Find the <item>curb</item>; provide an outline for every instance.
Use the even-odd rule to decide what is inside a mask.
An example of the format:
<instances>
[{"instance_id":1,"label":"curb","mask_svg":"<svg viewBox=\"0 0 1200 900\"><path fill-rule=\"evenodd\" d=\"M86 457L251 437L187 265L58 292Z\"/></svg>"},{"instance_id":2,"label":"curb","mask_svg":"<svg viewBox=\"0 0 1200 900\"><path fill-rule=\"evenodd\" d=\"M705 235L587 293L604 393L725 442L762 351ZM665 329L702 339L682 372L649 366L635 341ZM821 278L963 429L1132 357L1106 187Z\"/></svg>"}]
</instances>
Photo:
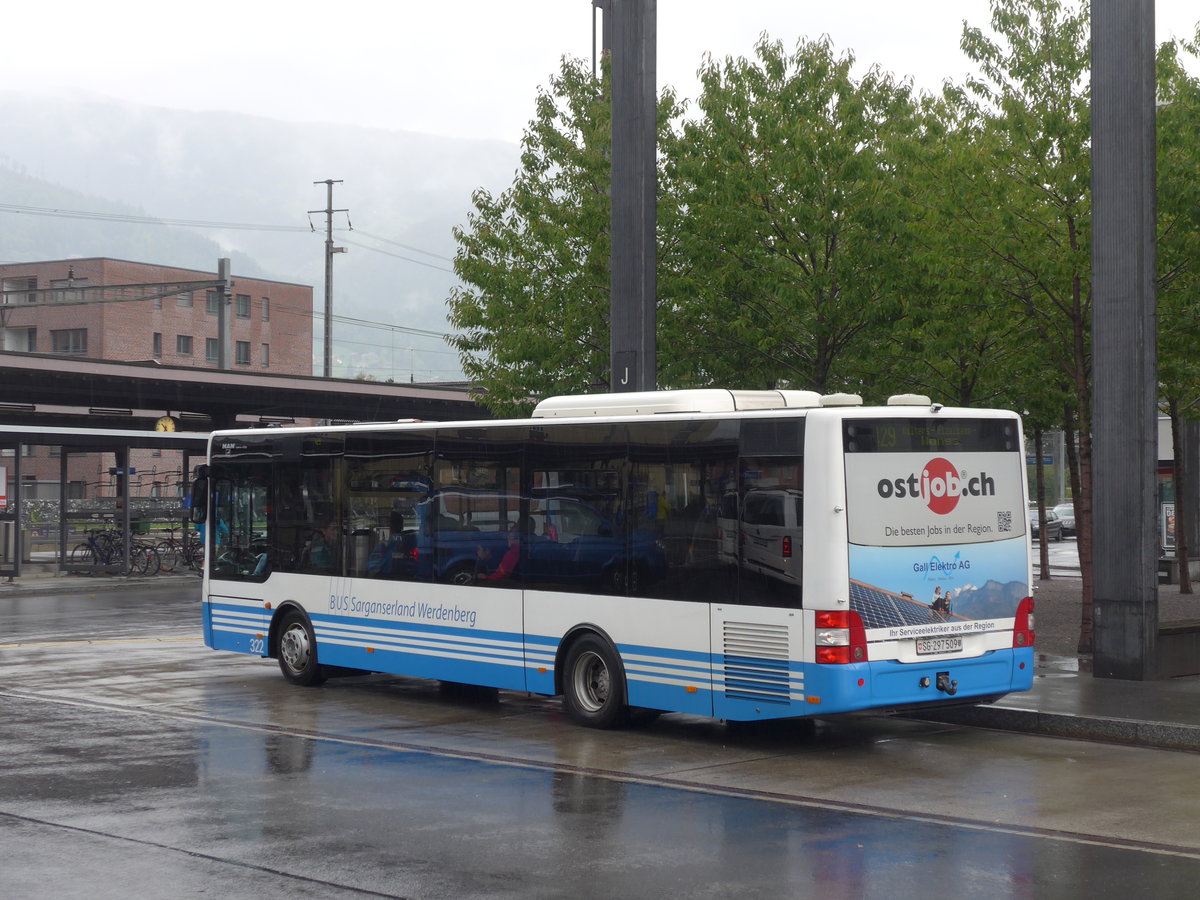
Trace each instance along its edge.
<instances>
[{"instance_id":1,"label":"curb","mask_svg":"<svg viewBox=\"0 0 1200 900\"><path fill-rule=\"evenodd\" d=\"M22 578L12 582L0 581L0 599L11 596L26 596L35 594L58 593L77 591L90 594L103 591L124 590L133 587L160 587L177 589L182 585L193 585L198 589L201 581L192 573L187 573L193 575L189 581L187 574L144 576L106 576L42 577Z\"/></svg>"},{"instance_id":2,"label":"curb","mask_svg":"<svg viewBox=\"0 0 1200 900\"><path fill-rule=\"evenodd\" d=\"M1200 751L1200 726L1174 723L1152 722L1110 717L1050 713L1016 707L967 706L950 709L923 711L919 713L905 714L907 718L1030 734L1169 750Z\"/></svg>"}]
</instances>

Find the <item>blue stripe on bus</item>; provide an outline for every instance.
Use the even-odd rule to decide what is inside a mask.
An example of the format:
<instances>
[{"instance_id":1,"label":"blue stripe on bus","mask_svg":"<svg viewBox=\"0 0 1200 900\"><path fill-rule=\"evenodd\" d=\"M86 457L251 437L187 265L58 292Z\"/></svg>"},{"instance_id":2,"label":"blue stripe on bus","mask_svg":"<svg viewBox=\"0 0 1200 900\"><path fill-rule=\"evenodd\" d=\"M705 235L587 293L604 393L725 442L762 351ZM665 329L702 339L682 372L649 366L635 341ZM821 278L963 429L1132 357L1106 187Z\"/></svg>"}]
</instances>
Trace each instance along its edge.
<instances>
[{"instance_id":1,"label":"blue stripe on bus","mask_svg":"<svg viewBox=\"0 0 1200 900\"><path fill-rule=\"evenodd\" d=\"M972 659L939 660L916 664L881 661L844 665L820 665L795 661L625 644L618 647L625 668L629 704L732 719L762 719L826 714L921 703L936 704L951 699L935 688L938 672L958 682L955 700L1026 690L1033 684L1033 648L997 650ZM311 616L318 637L320 661L325 664L375 671L396 671L411 676L554 694L554 661L562 640L549 636L385 620L367 620L318 613ZM262 655L265 651L251 646L265 631L265 617L249 605L203 603L206 644L217 649ZM919 687L923 678L930 679L930 687Z\"/></svg>"}]
</instances>

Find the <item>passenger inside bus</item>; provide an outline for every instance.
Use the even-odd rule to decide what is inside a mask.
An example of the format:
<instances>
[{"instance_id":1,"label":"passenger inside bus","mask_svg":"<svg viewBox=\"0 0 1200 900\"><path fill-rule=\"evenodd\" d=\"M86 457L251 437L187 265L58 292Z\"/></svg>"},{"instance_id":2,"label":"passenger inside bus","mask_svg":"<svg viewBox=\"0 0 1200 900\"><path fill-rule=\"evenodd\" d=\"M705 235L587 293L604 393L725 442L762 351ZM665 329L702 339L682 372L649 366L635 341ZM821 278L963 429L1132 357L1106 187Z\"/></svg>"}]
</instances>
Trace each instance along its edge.
<instances>
[{"instance_id":1,"label":"passenger inside bus","mask_svg":"<svg viewBox=\"0 0 1200 900\"><path fill-rule=\"evenodd\" d=\"M306 568L320 572L332 572L335 564L336 538L336 527L333 522L328 522L315 532L304 554L308 563Z\"/></svg>"},{"instance_id":2,"label":"passenger inside bus","mask_svg":"<svg viewBox=\"0 0 1200 900\"><path fill-rule=\"evenodd\" d=\"M396 577L399 573L404 535L405 519L402 511L394 508L389 517L389 536L387 540L377 545L371 553L367 564L368 574L374 577Z\"/></svg>"},{"instance_id":3,"label":"passenger inside bus","mask_svg":"<svg viewBox=\"0 0 1200 900\"><path fill-rule=\"evenodd\" d=\"M477 574L476 578L480 581L502 581L512 579L520 560L522 535L532 533L533 527L532 519L528 516L523 516L518 522L510 526L507 535L507 548L495 569L490 572ZM490 560L492 553L486 548L480 547L477 552L477 556L481 563Z\"/></svg>"}]
</instances>

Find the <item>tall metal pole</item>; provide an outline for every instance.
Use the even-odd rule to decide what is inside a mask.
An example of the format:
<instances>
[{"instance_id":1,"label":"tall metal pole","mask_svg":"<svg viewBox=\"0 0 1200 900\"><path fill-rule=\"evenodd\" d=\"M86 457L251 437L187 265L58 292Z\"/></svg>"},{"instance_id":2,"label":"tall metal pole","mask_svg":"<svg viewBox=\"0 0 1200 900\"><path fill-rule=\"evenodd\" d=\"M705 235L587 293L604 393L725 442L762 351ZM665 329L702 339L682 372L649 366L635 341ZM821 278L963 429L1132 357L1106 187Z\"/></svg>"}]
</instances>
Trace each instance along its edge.
<instances>
[{"instance_id":1,"label":"tall metal pole","mask_svg":"<svg viewBox=\"0 0 1200 900\"><path fill-rule=\"evenodd\" d=\"M1094 506L1094 676L1148 681L1157 677L1158 608L1156 511L1157 423L1156 300L1155 295L1156 208L1154 0L1092 0L1092 247L1094 412L1093 416Z\"/></svg>"},{"instance_id":2,"label":"tall metal pole","mask_svg":"<svg viewBox=\"0 0 1200 900\"><path fill-rule=\"evenodd\" d=\"M656 0L608 0L605 9L605 36L612 35L611 273L610 326L611 391L618 392L655 390L656 382Z\"/></svg>"},{"instance_id":3,"label":"tall metal pole","mask_svg":"<svg viewBox=\"0 0 1200 900\"><path fill-rule=\"evenodd\" d=\"M332 233L332 217L334 212L345 212L349 210L332 208L333 185L343 181L328 179L323 181L316 181L312 184L325 184L327 188L327 207L323 210L309 210L310 214L322 212L326 215L325 265L324 278L324 359L323 374L327 379L332 373L332 266L333 254L337 252L345 252L345 248L334 248Z\"/></svg>"}]
</instances>

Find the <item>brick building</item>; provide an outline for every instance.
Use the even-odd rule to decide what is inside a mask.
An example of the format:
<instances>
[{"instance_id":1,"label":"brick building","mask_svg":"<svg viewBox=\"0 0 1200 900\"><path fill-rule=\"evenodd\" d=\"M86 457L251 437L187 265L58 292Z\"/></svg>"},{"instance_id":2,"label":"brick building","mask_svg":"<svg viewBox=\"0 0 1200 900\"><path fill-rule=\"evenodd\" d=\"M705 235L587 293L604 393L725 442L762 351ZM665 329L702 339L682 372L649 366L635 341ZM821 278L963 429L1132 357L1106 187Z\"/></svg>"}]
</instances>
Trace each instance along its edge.
<instances>
[{"instance_id":1,"label":"brick building","mask_svg":"<svg viewBox=\"0 0 1200 900\"><path fill-rule=\"evenodd\" d=\"M217 273L106 258L86 258L0 265L0 350L126 361L155 361L163 365L216 369L220 360L219 307L221 292L216 289ZM312 375L313 292L311 286L243 277L232 274L232 295L227 307L226 368L233 370L291 375ZM138 473L130 478L131 496L168 498L176 494L181 473L178 456L166 450L169 460L153 455L156 451L140 450L128 462ZM57 448L27 446L22 453L22 493L26 499L50 499L59 495L61 476ZM92 453L70 458L66 494L70 498L113 496L112 455ZM131 411L129 428L153 427L156 416L179 411ZM21 397L2 397L6 402L21 402Z\"/></svg>"},{"instance_id":2,"label":"brick building","mask_svg":"<svg viewBox=\"0 0 1200 900\"><path fill-rule=\"evenodd\" d=\"M214 273L105 258L93 258L0 265L0 314L0 348L7 351L60 353L106 360L156 360L166 365L216 368L218 362L218 291L183 290L150 299L141 298L177 285L217 280ZM230 368L300 375L312 375L312 332L313 298L311 286L235 276L230 309L228 360ZM102 289L125 285L124 292Z\"/></svg>"}]
</instances>

